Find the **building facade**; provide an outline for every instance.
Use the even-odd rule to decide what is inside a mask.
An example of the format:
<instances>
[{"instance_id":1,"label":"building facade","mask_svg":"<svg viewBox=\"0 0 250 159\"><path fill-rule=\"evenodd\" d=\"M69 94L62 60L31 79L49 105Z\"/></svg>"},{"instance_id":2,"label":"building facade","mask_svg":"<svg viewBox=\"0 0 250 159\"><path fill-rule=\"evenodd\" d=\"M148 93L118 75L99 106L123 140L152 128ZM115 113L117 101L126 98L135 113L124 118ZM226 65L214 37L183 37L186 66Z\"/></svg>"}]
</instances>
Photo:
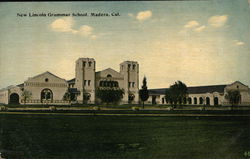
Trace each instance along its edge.
<instances>
[{"instance_id":1,"label":"building facade","mask_svg":"<svg viewBox=\"0 0 250 159\"><path fill-rule=\"evenodd\" d=\"M68 81L57 76L49 72L48 71L33 77L29 78L21 84L16 86L10 86L6 88L0 90L0 103L5 104L70 104L71 102L78 103L86 103L90 104L98 103L99 100L96 96L96 92L97 88L109 87L111 83L113 87L116 87L124 90L124 95L122 99L121 103L138 103L139 99L139 66L138 62L134 61L125 61L120 64L120 71L118 72L113 69L109 68L101 71L96 72L96 61L92 58L80 58L76 61L75 72L75 78ZM70 100L66 100L64 96L68 93L72 94L71 95Z\"/></svg>"},{"instance_id":2,"label":"building facade","mask_svg":"<svg viewBox=\"0 0 250 159\"><path fill-rule=\"evenodd\" d=\"M187 87L188 89L188 96L189 97L185 98L184 103L187 105L201 105L222 106L226 106L231 105L226 97L228 91L231 90L239 90L241 97L239 105L242 106L250 106L250 91L249 87L238 81L234 82L235 83L224 85L215 85L205 86ZM146 103L150 104L166 104L166 105L170 104L165 99L165 93L168 88L163 88L159 89L149 89L149 98L146 102Z\"/></svg>"}]
</instances>

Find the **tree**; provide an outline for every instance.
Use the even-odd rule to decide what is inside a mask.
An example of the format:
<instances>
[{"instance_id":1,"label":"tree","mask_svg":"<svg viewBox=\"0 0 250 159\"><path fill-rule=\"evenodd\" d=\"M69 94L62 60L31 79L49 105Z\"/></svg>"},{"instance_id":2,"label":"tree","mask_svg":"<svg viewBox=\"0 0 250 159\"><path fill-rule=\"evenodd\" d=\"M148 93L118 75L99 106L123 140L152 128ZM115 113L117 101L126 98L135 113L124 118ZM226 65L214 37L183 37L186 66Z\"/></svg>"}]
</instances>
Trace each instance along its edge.
<instances>
[{"instance_id":1,"label":"tree","mask_svg":"<svg viewBox=\"0 0 250 159\"><path fill-rule=\"evenodd\" d=\"M68 101L72 100L71 99L71 93L67 91L64 95L63 98L63 100Z\"/></svg>"},{"instance_id":2,"label":"tree","mask_svg":"<svg viewBox=\"0 0 250 159\"><path fill-rule=\"evenodd\" d=\"M31 92L27 90L23 90L21 95L25 105L26 103L26 101L32 97L32 93Z\"/></svg>"},{"instance_id":3,"label":"tree","mask_svg":"<svg viewBox=\"0 0 250 159\"><path fill-rule=\"evenodd\" d=\"M182 105L183 101L183 99L187 97L188 93L186 84L180 81L178 81L176 82L172 85L171 85L169 89L167 89L165 95L166 101L169 101L175 108L177 104L178 104Z\"/></svg>"},{"instance_id":4,"label":"tree","mask_svg":"<svg viewBox=\"0 0 250 159\"><path fill-rule=\"evenodd\" d=\"M119 103L121 99L122 99L124 94L124 90L119 88L111 87L105 87L103 88L97 88L96 92L96 96L102 101L102 103L110 104L111 103Z\"/></svg>"},{"instance_id":5,"label":"tree","mask_svg":"<svg viewBox=\"0 0 250 159\"><path fill-rule=\"evenodd\" d=\"M66 91L63 97L63 100L66 101L71 102L72 101L76 101L76 95L68 90L67 93Z\"/></svg>"},{"instance_id":6,"label":"tree","mask_svg":"<svg viewBox=\"0 0 250 159\"><path fill-rule=\"evenodd\" d=\"M147 87L147 80L145 76L143 79L143 83L142 88L139 92L139 96L143 104L143 110L144 108L144 102L147 101L149 97L149 93Z\"/></svg>"},{"instance_id":7,"label":"tree","mask_svg":"<svg viewBox=\"0 0 250 159\"><path fill-rule=\"evenodd\" d=\"M238 90L230 90L228 91L227 92L227 93L225 97L229 102L232 106L232 109L235 105L236 106L240 103L241 97L240 91Z\"/></svg>"}]
</instances>

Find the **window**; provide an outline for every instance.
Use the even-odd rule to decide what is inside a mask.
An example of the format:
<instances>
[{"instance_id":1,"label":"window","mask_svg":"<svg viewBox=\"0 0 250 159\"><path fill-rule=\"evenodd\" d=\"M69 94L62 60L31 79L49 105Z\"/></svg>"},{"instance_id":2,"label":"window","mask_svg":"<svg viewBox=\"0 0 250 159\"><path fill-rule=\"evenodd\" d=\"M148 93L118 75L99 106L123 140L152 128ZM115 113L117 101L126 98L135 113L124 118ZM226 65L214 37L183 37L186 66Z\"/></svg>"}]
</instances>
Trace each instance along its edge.
<instances>
[{"instance_id":1,"label":"window","mask_svg":"<svg viewBox=\"0 0 250 159\"><path fill-rule=\"evenodd\" d=\"M92 62L88 62L89 66L90 68L92 63Z\"/></svg>"},{"instance_id":2,"label":"window","mask_svg":"<svg viewBox=\"0 0 250 159\"><path fill-rule=\"evenodd\" d=\"M135 85L135 82L132 82L132 87L136 86Z\"/></svg>"},{"instance_id":3,"label":"window","mask_svg":"<svg viewBox=\"0 0 250 159\"><path fill-rule=\"evenodd\" d=\"M47 78L46 77L45 82L48 82L50 80Z\"/></svg>"},{"instance_id":4,"label":"window","mask_svg":"<svg viewBox=\"0 0 250 159\"><path fill-rule=\"evenodd\" d=\"M87 80L84 80L84 86L86 86Z\"/></svg>"},{"instance_id":5,"label":"window","mask_svg":"<svg viewBox=\"0 0 250 159\"><path fill-rule=\"evenodd\" d=\"M107 77L110 78L113 76L109 74L108 73Z\"/></svg>"},{"instance_id":6,"label":"window","mask_svg":"<svg viewBox=\"0 0 250 159\"><path fill-rule=\"evenodd\" d=\"M89 79L88 82L88 86L90 86L91 81Z\"/></svg>"},{"instance_id":7,"label":"window","mask_svg":"<svg viewBox=\"0 0 250 159\"><path fill-rule=\"evenodd\" d=\"M136 65L134 63L133 66L133 70L135 70Z\"/></svg>"},{"instance_id":8,"label":"window","mask_svg":"<svg viewBox=\"0 0 250 159\"><path fill-rule=\"evenodd\" d=\"M84 68L86 66L86 62L84 60L83 65Z\"/></svg>"},{"instance_id":9,"label":"window","mask_svg":"<svg viewBox=\"0 0 250 159\"><path fill-rule=\"evenodd\" d=\"M49 89L45 89L41 91L41 99L42 101L47 100L52 100L53 98L53 94L51 90Z\"/></svg>"},{"instance_id":10,"label":"window","mask_svg":"<svg viewBox=\"0 0 250 159\"><path fill-rule=\"evenodd\" d=\"M128 64L128 69L130 69L131 65L132 64Z\"/></svg>"},{"instance_id":11,"label":"window","mask_svg":"<svg viewBox=\"0 0 250 159\"><path fill-rule=\"evenodd\" d=\"M128 86L130 89L131 85L131 82L128 82Z\"/></svg>"}]
</instances>

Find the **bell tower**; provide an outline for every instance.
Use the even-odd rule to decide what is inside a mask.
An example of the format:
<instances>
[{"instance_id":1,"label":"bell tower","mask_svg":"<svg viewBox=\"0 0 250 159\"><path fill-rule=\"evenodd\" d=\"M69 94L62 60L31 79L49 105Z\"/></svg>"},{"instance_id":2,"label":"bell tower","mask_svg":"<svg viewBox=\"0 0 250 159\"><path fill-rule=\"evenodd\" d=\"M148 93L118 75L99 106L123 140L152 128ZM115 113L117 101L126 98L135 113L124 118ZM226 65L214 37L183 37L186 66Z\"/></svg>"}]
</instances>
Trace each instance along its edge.
<instances>
[{"instance_id":1,"label":"bell tower","mask_svg":"<svg viewBox=\"0 0 250 159\"><path fill-rule=\"evenodd\" d=\"M77 100L83 103L94 103L95 101L95 70L96 64L94 59L92 58L80 58L76 61L75 74L75 78L76 76L75 82L75 86L80 93L80 94L77 98Z\"/></svg>"},{"instance_id":2,"label":"bell tower","mask_svg":"<svg viewBox=\"0 0 250 159\"><path fill-rule=\"evenodd\" d=\"M124 77L124 79L123 88L125 92L124 93L123 102L134 103L138 103L139 101L139 66L138 62L134 61L125 61L120 64L120 72Z\"/></svg>"}]
</instances>

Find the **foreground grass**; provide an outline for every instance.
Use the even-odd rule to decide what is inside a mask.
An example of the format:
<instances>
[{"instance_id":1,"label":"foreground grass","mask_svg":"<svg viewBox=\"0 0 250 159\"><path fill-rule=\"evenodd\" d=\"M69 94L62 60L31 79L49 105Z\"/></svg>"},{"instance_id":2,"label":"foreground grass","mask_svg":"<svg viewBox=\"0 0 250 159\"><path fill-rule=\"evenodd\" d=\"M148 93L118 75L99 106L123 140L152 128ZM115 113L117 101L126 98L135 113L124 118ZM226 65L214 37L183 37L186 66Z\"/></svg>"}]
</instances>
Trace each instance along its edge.
<instances>
[{"instance_id":1,"label":"foreground grass","mask_svg":"<svg viewBox=\"0 0 250 159\"><path fill-rule=\"evenodd\" d=\"M65 158L76 159L81 158L92 159L113 159L117 158L122 159L180 159L184 158L201 159L244 159L243 153L250 150L250 117L153 117L99 116L68 116L46 115L14 115L0 114L0 150L7 159L22 159L33 158L37 159L56 158Z\"/></svg>"}]
</instances>

